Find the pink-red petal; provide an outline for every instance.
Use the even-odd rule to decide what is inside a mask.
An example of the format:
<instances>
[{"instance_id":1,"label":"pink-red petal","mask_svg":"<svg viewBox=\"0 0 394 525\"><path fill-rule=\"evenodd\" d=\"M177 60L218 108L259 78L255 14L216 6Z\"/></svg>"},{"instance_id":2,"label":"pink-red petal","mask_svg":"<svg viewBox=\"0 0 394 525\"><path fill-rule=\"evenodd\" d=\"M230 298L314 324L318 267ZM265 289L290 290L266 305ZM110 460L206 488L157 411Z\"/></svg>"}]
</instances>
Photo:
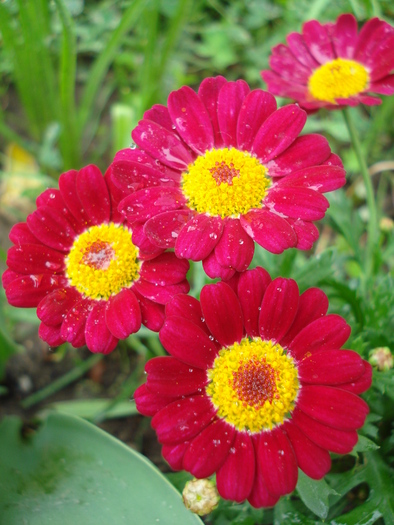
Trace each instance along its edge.
<instances>
[{"instance_id":1,"label":"pink-red petal","mask_svg":"<svg viewBox=\"0 0 394 525\"><path fill-rule=\"evenodd\" d=\"M8 302L13 306L27 308L32 307L36 307L41 300L47 295L56 289L65 287L68 285L66 277L47 274L31 275L25 275L12 280L8 285L5 291Z\"/></svg>"},{"instance_id":2,"label":"pink-red petal","mask_svg":"<svg viewBox=\"0 0 394 525\"><path fill-rule=\"evenodd\" d=\"M327 425L338 429L351 431L362 427L369 410L367 403L355 394L341 389L327 386L315 385L303 385L297 400L297 405L300 410L311 417Z\"/></svg>"},{"instance_id":3,"label":"pink-red petal","mask_svg":"<svg viewBox=\"0 0 394 525\"><path fill-rule=\"evenodd\" d=\"M238 149L249 151L251 148L256 134L265 121L277 108L276 101L272 93L258 89L250 92L244 100L239 112L237 127L237 141Z\"/></svg>"},{"instance_id":4,"label":"pink-red petal","mask_svg":"<svg viewBox=\"0 0 394 525\"><path fill-rule=\"evenodd\" d=\"M23 244L21 245L12 246L7 253L7 265L14 271L21 274L48 274L61 273L65 267L65 258L64 254L58 251L41 244Z\"/></svg>"},{"instance_id":5,"label":"pink-red petal","mask_svg":"<svg viewBox=\"0 0 394 525\"><path fill-rule=\"evenodd\" d=\"M256 459L253 444L249 435L245 432L236 432L234 441L223 464L218 470L216 476L217 489L221 497L239 503L247 499L251 492L255 477Z\"/></svg>"},{"instance_id":6,"label":"pink-red petal","mask_svg":"<svg viewBox=\"0 0 394 525\"><path fill-rule=\"evenodd\" d=\"M291 279L279 278L272 281L267 288L262 301L259 319L259 334L262 339L277 342L282 339L292 324L297 313L299 297L299 290L295 281Z\"/></svg>"},{"instance_id":7,"label":"pink-red petal","mask_svg":"<svg viewBox=\"0 0 394 525\"><path fill-rule=\"evenodd\" d=\"M262 268L260 267L244 272L240 275L237 287L238 297L241 307L243 315L243 320L246 332L249 337L259 337L259 318L262 301L267 288L271 281L271 278L268 273Z\"/></svg>"},{"instance_id":8,"label":"pink-red petal","mask_svg":"<svg viewBox=\"0 0 394 525\"><path fill-rule=\"evenodd\" d=\"M145 367L145 371L148 375L147 386L148 390L157 394L169 397L179 397L203 391L203 389L208 382L208 380L206 372L198 368L191 367L175 358L170 356L159 356L148 361Z\"/></svg>"},{"instance_id":9,"label":"pink-red petal","mask_svg":"<svg viewBox=\"0 0 394 525\"><path fill-rule=\"evenodd\" d=\"M348 383L356 380L362 376L365 370L364 363L360 356L356 352L349 350L327 350L329 351L316 352L299 362L298 371L299 377L302 382L311 384L332 385L339 385L340 389L342 383Z\"/></svg>"},{"instance_id":10,"label":"pink-red petal","mask_svg":"<svg viewBox=\"0 0 394 525\"><path fill-rule=\"evenodd\" d=\"M140 306L135 295L131 289L126 288L122 290L117 294L109 298L105 312L105 322L112 335L118 339L126 339L130 334L135 333L140 329L142 318Z\"/></svg>"},{"instance_id":11,"label":"pink-red petal","mask_svg":"<svg viewBox=\"0 0 394 525\"><path fill-rule=\"evenodd\" d=\"M245 271L249 266L252 260L254 252L254 243L253 241L241 226L239 219L233 219L224 220L224 226L222 235L218 243L215 248L215 256L218 263L223 267L229 267L239 272Z\"/></svg>"},{"instance_id":12,"label":"pink-red petal","mask_svg":"<svg viewBox=\"0 0 394 525\"><path fill-rule=\"evenodd\" d=\"M219 217L204 215L197 215L188 222L181 230L176 240L175 248L175 252L178 257L189 259L193 261L198 261L204 259L208 256L218 243L222 234L223 228L223 220Z\"/></svg>"},{"instance_id":13,"label":"pink-red petal","mask_svg":"<svg viewBox=\"0 0 394 525\"><path fill-rule=\"evenodd\" d=\"M241 307L237 297L233 290L225 282L217 282L219 283L204 286L201 291L200 300L202 310L205 321L211 333L222 346L230 346L235 342L240 342L243 336L243 320Z\"/></svg>"},{"instance_id":14,"label":"pink-red petal","mask_svg":"<svg viewBox=\"0 0 394 525\"><path fill-rule=\"evenodd\" d=\"M331 467L331 459L327 450L318 446L312 441L294 424L289 420L284 423L283 427L290 441L295 454L298 465L305 474L311 478L318 480L325 476L329 471Z\"/></svg>"},{"instance_id":15,"label":"pink-red petal","mask_svg":"<svg viewBox=\"0 0 394 525\"><path fill-rule=\"evenodd\" d=\"M177 398L171 397L167 397L162 395L158 395L152 392L147 389L146 384L139 386L134 393L134 398L136 405L138 411L142 414L146 416L154 416L158 412L174 401Z\"/></svg>"},{"instance_id":16,"label":"pink-red petal","mask_svg":"<svg viewBox=\"0 0 394 525\"><path fill-rule=\"evenodd\" d=\"M228 454L236 433L235 427L231 426L221 419L216 419L211 423L199 434L192 440L189 447L186 451L183 460L183 468L198 478L206 478L216 472L224 462Z\"/></svg>"},{"instance_id":17,"label":"pink-red petal","mask_svg":"<svg viewBox=\"0 0 394 525\"><path fill-rule=\"evenodd\" d=\"M251 238L261 246L272 253L277 254L281 254L285 249L296 246L297 241L297 237L294 231L288 222L278 215L273 213L267 209L251 210L245 215L240 217L240 222L242 227Z\"/></svg>"},{"instance_id":18,"label":"pink-red petal","mask_svg":"<svg viewBox=\"0 0 394 525\"><path fill-rule=\"evenodd\" d=\"M293 218L308 221L313 221L322 219L329 206L329 202L323 195L312 189L301 187L293 187L287 188L278 185L269 190L264 202L269 209L277 213Z\"/></svg>"},{"instance_id":19,"label":"pink-red petal","mask_svg":"<svg viewBox=\"0 0 394 525\"><path fill-rule=\"evenodd\" d=\"M214 343L204 331L192 322L181 317L173 316L166 319L159 334L160 340L166 350L172 355L190 366L200 368L204 370L212 364L217 354L217 349Z\"/></svg>"},{"instance_id":20,"label":"pink-red petal","mask_svg":"<svg viewBox=\"0 0 394 525\"><path fill-rule=\"evenodd\" d=\"M169 248L173 248L179 233L186 224L192 219L195 214L194 210L184 209L177 209L179 210L163 212L149 219L145 224L144 231L148 239L155 245L164 249Z\"/></svg>"},{"instance_id":21,"label":"pink-red petal","mask_svg":"<svg viewBox=\"0 0 394 525\"><path fill-rule=\"evenodd\" d=\"M67 313L81 298L80 294L74 287L67 287L55 290L44 297L37 306L37 317L48 326L56 327L62 323Z\"/></svg>"},{"instance_id":22,"label":"pink-red petal","mask_svg":"<svg viewBox=\"0 0 394 525\"><path fill-rule=\"evenodd\" d=\"M163 444L178 444L197 436L215 417L217 411L207 396L203 395L196 395L180 399L175 401L156 413L151 422L152 426L156 431L159 442Z\"/></svg>"},{"instance_id":23,"label":"pink-red petal","mask_svg":"<svg viewBox=\"0 0 394 525\"><path fill-rule=\"evenodd\" d=\"M169 113L177 131L182 138L190 147L193 151L199 155L203 155L206 150L210 150L214 145L214 134L209 115L203 103L197 94L188 86L184 86L176 91L171 92L168 98L168 107Z\"/></svg>"},{"instance_id":24,"label":"pink-red petal","mask_svg":"<svg viewBox=\"0 0 394 525\"><path fill-rule=\"evenodd\" d=\"M89 313L86 320L85 333L86 345L88 346L89 350L95 353L100 353L107 354L113 351L117 344L119 339L110 332L105 321L105 313L107 305L107 301L97 301Z\"/></svg>"},{"instance_id":25,"label":"pink-red petal","mask_svg":"<svg viewBox=\"0 0 394 525\"><path fill-rule=\"evenodd\" d=\"M88 215L90 223L96 225L109 222L111 210L110 207L110 199L107 184L99 169L92 164L81 169L78 174L76 181L76 186L78 195L85 213Z\"/></svg>"},{"instance_id":26,"label":"pink-red petal","mask_svg":"<svg viewBox=\"0 0 394 525\"><path fill-rule=\"evenodd\" d=\"M218 111L218 119L220 130L224 145L228 147L237 147L237 123L240 110L245 98L250 91L248 84L242 80L238 80L235 82L228 82L222 86L218 96L217 113Z\"/></svg>"},{"instance_id":27,"label":"pink-red petal","mask_svg":"<svg viewBox=\"0 0 394 525\"><path fill-rule=\"evenodd\" d=\"M180 189L176 188L157 186L159 187L152 187L140 190L123 199L119 205L119 209L125 216L129 222L140 221L145 221L152 217L166 211L179 209L185 205L186 201Z\"/></svg>"}]
</instances>

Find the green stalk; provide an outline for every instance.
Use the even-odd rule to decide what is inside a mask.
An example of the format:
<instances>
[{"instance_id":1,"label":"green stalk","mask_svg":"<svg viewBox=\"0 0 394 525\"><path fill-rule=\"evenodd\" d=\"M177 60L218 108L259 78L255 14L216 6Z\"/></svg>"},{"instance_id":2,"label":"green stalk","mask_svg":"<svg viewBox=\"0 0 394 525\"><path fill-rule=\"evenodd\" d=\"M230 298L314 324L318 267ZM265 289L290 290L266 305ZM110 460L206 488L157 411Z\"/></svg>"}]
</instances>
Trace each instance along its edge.
<instances>
[{"instance_id":1,"label":"green stalk","mask_svg":"<svg viewBox=\"0 0 394 525\"><path fill-rule=\"evenodd\" d=\"M101 54L97 58L89 74L89 78L83 93L79 114L79 127L81 134L89 121L90 116L97 93L101 86L110 65L116 55L123 36L135 25L141 12L145 6L146 1L140 0L134 0L123 14L120 24L113 33L108 43Z\"/></svg>"},{"instance_id":2,"label":"green stalk","mask_svg":"<svg viewBox=\"0 0 394 525\"><path fill-rule=\"evenodd\" d=\"M374 269L374 260L378 234L378 226L377 209L373 187L366 162L363 153L358 135L349 108L345 108L342 110L345 121L356 156L358 160L360 170L366 190L366 197L369 214L369 220L367 226L367 247L365 259L365 276L367 281L373 275Z\"/></svg>"},{"instance_id":3,"label":"green stalk","mask_svg":"<svg viewBox=\"0 0 394 525\"><path fill-rule=\"evenodd\" d=\"M21 402L21 405L25 410L49 397L60 390L64 388L81 377L105 356L101 354L94 354L74 368L42 389L32 394Z\"/></svg>"},{"instance_id":4,"label":"green stalk","mask_svg":"<svg viewBox=\"0 0 394 525\"><path fill-rule=\"evenodd\" d=\"M73 21L65 5L63 0L54 0L58 10L63 30L63 36L61 60L60 71L60 99L62 122L62 129L60 141L65 170L76 166L76 168L80 167L81 161L81 156L79 136L77 125L75 102L76 68L76 61L77 57L75 29Z\"/></svg>"}]
</instances>

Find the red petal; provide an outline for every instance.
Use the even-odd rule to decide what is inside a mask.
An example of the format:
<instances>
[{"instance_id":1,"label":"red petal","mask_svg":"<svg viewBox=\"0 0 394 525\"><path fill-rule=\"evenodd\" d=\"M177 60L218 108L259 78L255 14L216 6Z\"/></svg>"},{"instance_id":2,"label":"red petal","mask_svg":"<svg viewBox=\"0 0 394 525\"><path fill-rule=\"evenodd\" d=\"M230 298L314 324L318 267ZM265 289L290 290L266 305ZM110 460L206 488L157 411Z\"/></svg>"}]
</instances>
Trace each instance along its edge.
<instances>
[{"instance_id":1,"label":"red petal","mask_svg":"<svg viewBox=\"0 0 394 525\"><path fill-rule=\"evenodd\" d=\"M113 296L108 300L105 313L105 322L109 330L113 336L119 339L126 339L130 334L138 332L141 326L141 310L137 299L132 290L128 289L123 289L117 294Z\"/></svg>"},{"instance_id":2,"label":"red petal","mask_svg":"<svg viewBox=\"0 0 394 525\"><path fill-rule=\"evenodd\" d=\"M190 321L181 317L174 316L166 319L161 330L159 335L161 343L170 354L187 364L194 367L195 366L204 370L212 364L217 354L217 349L214 343L203 330Z\"/></svg>"},{"instance_id":3,"label":"red petal","mask_svg":"<svg viewBox=\"0 0 394 525\"><path fill-rule=\"evenodd\" d=\"M315 20L307 21L303 26L303 31L302 31L304 40L311 54L320 64L324 64L325 62L333 60L336 58L330 37L328 36L327 25L323 25Z\"/></svg>"},{"instance_id":4,"label":"red petal","mask_svg":"<svg viewBox=\"0 0 394 525\"><path fill-rule=\"evenodd\" d=\"M210 331L217 341L223 346L231 346L234 342L238 342L242 339L243 333L243 324L241 307L237 297L233 290L225 282L217 282L219 283L204 286L201 291L200 299L202 311L207 325Z\"/></svg>"},{"instance_id":5,"label":"red petal","mask_svg":"<svg viewBox=\"0 0 394 525\"><path fill-rule=\"evenodd\" d=\"M179 293L187 293L190 289L190 285L186 279L178 283L170 285L166 285L162 286L155 283L151 283L144 280L141 277L133 286L133 290L136 290L139 294L148 299L154 302L164 305L175 295Z\"/></svg>"},{"instance_id":6,"label":"red petal","mask_svg":"<svg viewBox=\"0 0 394 525\"><path fill-rule=\"evenodd\" d=\"M327 297L323 291L317 288L310 288L300 295L297 313L292 325L284 337L280 341L281 346L287 346L289 342L291 342L300 331L315 320L325 315L328 309L328 305L329 305Z\"/></svg>"},{"instance_id":7,"label":"red petal","mask_svg":"<svg viewBox=\"0 0 394 525\"><path fill-rule=\"evenodd\" d=\"M164 311L164 306L156 303L146 298L139 294L137 290L133 286L133 292L136 296L140 306L142 319L142 324L154 332L158 332L161 328L163 324L165 316Z\"/></svg>"},{"instance_id":8,"label":"red petal","mask_svg":"<svg viewBox=\"0 0 394 525\"><path fill-rule=\"evenodd\" d=\"M228 82L222 86L218 96L218 102L217 106L218 120L224 145L228 147L237 147L237 126L238 116L245 97L249 94L250 89L247 83L241 79L235 82Z\"/></svg>"},{"instance_id":9,"label":"red petal","mask_svg":"<svg viewBox=\"0 0 394 525\"><path fill-rule=\"evenodd\" d=\"M314 166L300 170L280 179L275 187L278 188L301 187L310 189L322 193L333 191L341 187L346 183L345 174L345 170L337 166L332 166L323 165L319 166Z\"/></svg>"},{"instance_id":10,"label":"red petal","mask_svg":"<svg viewBox=\"0 0 394 525\"><path fill-rule=\"evenodd\" d=\"M369 91L380 94L388 95L392 95L394 92L394 74L385 77L377 81L370 84Z\"/></svg>"},{"instance_id":11,"label":"red petal","mask_svg":"<svg viewBox=\"0 0 394 525\"><path fill-rule=\"evenodd\" d=\"M212 279L219 278L225 281L227 281L232 278L236 274L236 270L226 267L221 266L217 260L214 250L202 261L203 268L206 274Z\"/></svg>"},{"instance_id":12,"label":"red petal","mask_svg":"<svg viewBox=\"0 0 394 525\"><path fill-rule=\"evenodd\" d=\"M163 252L163 248L157 246L152 244L144 232L144 224L140 223L134 222L131 227L132 231L132 240L133 244L137 246L140 250L139 255L139 259L147 260L155 257Z\"/></svg>"},{"instance_id":13,"label":"red petal","mask_svg":"<svg viewBox=\"0 0 394 525\"><path fill-rule=\"evenodd\" d=\"M57 289L43 298L38 305L37 310L37 317L47 325L54 327L56 327L62 323L69 310L81 299L81 295L74 287L67 287L65 288Z\"/></svg>"},{"instance_id":14,"label":"red petal","mask_svg":"<svg viewBox=\"0 0 394 525\"><path fill-rule=\"evenodd\" d=\"M275 278L268 286L263 298L259 318L259 331L261 339L270 340L276 342L282 339L292 324L297 313L299 297L299 291L296 283L293 279Z\"/></svg>"},{"instance_id":15,"label":"red petal","mask_svg":"<svg viewBox=\"0 0 394 525\"><path fill-rule=\"evenodd\" d=\"M96 225L109 222L111 210L110 205L110 199L107 184L99 169L93 165L89 165L78 172L76 182L77 192L83 208L85 212L89 217L90 223Z\"/></svg>"},{"instance_id":16,"label":"red petal","mask_svg":"<svg viewBox=\"0 0 394 525\"><path fill-rule=\"evenodd\" d=\"M327 350L329 351L316 352L300 361L298 367L299 377L304 383L331 385L339 385L357 380L364 372L365 369L362 358L356 352L349 350Z\"/></svg>"},{"instance_id":17,"label":"red petal","mask_svg":"<svg viewBox=\"0 0 394 525\"><path fill-rule=\"evenodd\" d=\"M122 212L129 222L140 221L145 221L163 212L174 210L181 208L185 205L186 201L179 188L163 187L159 186L140 190L123 199L119 205L119 211Z\"/></svg>"},{"instance_id":18,"label":"red petal","mask_svg":"<svg viewBox=\"0 0 394 525\"><path fill-rule=\"evenodd\" d=\"M59 189L62 197L68 209L74 217L78 222L80 224L84 226L89 226L89 220L88 216L84 210L78 196L77 192L76 183L78 172L75 170L71 170L62 174L59 179Z\"/></svg>"},{"instance_id":19,"label":"red petal","mask_svg":"<svg viewBox=\"0 0 394 525\"><path fill-rule=\"evenodd\" d=\"M180 170L185 170L189 164L193 162L194 157L175 132L170 131L150 120L141 120L132 132L132 137L135 143L143 150L153 157L169 167Z\"/></svg>"},{"instance_id":20,"label":"red petal","mask_svg":"<svg viewBox=\"0 0 394 525\"><path fill-rule=\"evenodd\" d=\"M144 112L143 116L144 120L150 120L155 122L161 126L171 131L173 124L167 107L163 105L159 104L154 104L152 108Z\"/></svg>"},{"instance_id":21,"label":"red petal","mask_svg":"<svg viewBox=\"0 0 394 525\"><path fill-rule=\"evenodd\" d=\"M178 257L189 259L196 261L204 259L208 256L218 243L222 234L223 228L223 222L221 218L207 215L197 215L188 222L180 231L175 246L175 252Z\"/></svg>"},{"instance_id":22,"label":"red petal","mask_svg":"<svg viewBox=\"0 0 394 525\"><path fill-rule=\"evenodd\" d=\"M8 302L13 306L27 308L32 307L36 307L41 300L47 295L58 288L62 288L68 285L68 281L65 277L45 274L39 275L27 275L16 278L9 283L5 291Z\"/></svg>"},{"instance_id":23,"label":"red petal","mask_svg":"<svg viewBox=\"0 0 394 525\"><path fill-rule=\"evenodd\" d=\"M198 94L205 106L210 117L215 139L215 147L218 148L223 146L223 140L220 131L217 112L217 103L220 90L227 81L223 76L217 76L204 79L199 87Z\"/></svg>"},{"instance_id":24,"label":"red petal","mask_svg":"<svg viewBox=\"0 0 394 525\"><path fill-rule=\"evenodd\" d=\"M357 432L354 430L349 432L330 427L314 419L309 417L297 408L296 407L292 414L292 422L299 428L315 443L319 446L335 453L342 454L346 454L350 452L357 442L358 438Z\"/></svg>"},{"instance_id":25,"label":"red petal","mask_svg":"<svg viewBox=\"0 0 394 525\"><path fill-rule=\"evenodd\" d=\"M324 217L325 213L329 206L328 200L318 192L308 188L296 187L287 188L278 185L269 190L267 195L264 200L264 204L269 208L273 210L277 213L282 214L295 219L299 218L306 221L320 220Z\"/></svg>"},{"instance_id":26,"label":"red petal","mask_svg":"<svg viewBox=\"0 0 394 525\"><path fill-rule=\"evenodd\" d=\"M271 278L268 273L262 268L259 267L252 270L248 270L240 275L238 283L238 298L241 305L243 315L243 319L246 332L249 337L259 337L259 326L258 322L260 313L261 304L267 288L271 281Z\"/></svg>"},{"instance_id":27,"label":"red petal","mask_svg":"<svg viewBox=\"0 0 394 525\"><path fill-rule=\"evenodd\" d=\"M356 395L341 389L332 387L316 385L303 385L300 391L297 401L297 405L304 413L317 420L327 425L343 430L354 430L362 427L369 410L368 406L365 401Z\"/></svg>"},{"instance_id":28,"label":"red petal","mask_svg":"<svg viewBox=\"0 0 394 525\"><path fill-rule=\"evenodd\" d=\"M85 337L85 326L87 317L93 306L90 300L83 299L72 308L72 309L68 311L61 328L61 334L65 341L70 342L75 347L79 347L85 345L86 342Z\"/></svg>"},{"instance_id":29,"label":"red petal","mask_svg":"<svg viewBox=\"0 0 394 525\"><path fill-rule=\"evenodd\" d=\"M248 151L251 149L255 136L263 123L277 108L276 100L272 94L257 88L249 93L244 100L239 113L237 125L237 141L238 149Z\"/></svg>"},{"instance_id":30,"label":"red petal","mask_svg":"<svg viewBox=\"0 0 394 525\"><path fill-rule=\"evenodd\" d=\"M356 380L345 384L341 384L340 387L342 390L346 390L355 394L359 394L365 391L370 388L372 381L372 366L368 362L364 360L363 362L365 369L363 375Z\"/></svg>"},{"instance_id":31,"label":"red petal","mask_svg":"<svg viewBox=\"0 0 394 525\"><path fill-rule=\"evenodd\" d=\"M245 432L236 432L234 441L230 450L224 463L217 472L216 477L217 488L221 496L226 499L239 503L245 500L251 492L253 486L255 475L255 465L256 463L254 449L250 436Z\"/></svg>"},{"instance_id":32,"label":"red petal","mask_svg":"<svg viewBox=\"0 0 394 525\"><path fill-rule=\"evenodd\" d=\"M260 129L255 137L252 148L252 151L258 156L262 163L266 163L273 159L284 151L293 143L303 128L305 124L307 116L305 112L296 105L287 105L277 110L269 116Z\"/></svg>"},{"instance_id":33,"label":"red petal","mask_svg":"<svg viewBox=\"0 0 394 525\"><path fill-rule=\"evenodd\" d=\"M357 32L358 34L357 19L352 15L347 13L339 16L333 28L332 40L337 57L352 59L357 42Z\"/></svg>"},{"instance_id":34,"label":"red petal","mask_svg":"<svg viewBox=\"0 0 394 525\"><path fill-rule=\"evenodd\" d=\"M327 139L321 135L315 134L308 134L299 137L280 155L266 164L269 176L274 177L288 175L296 171L311 167L316 167L326 160L329 156L331 151Z\"/></svg>"},{"instance_id":35,"label":"red petal","mask_svg":"<svg viewBox=\"0 0 394 525\"><path fill-rule=\"evenodd\" d=\"M287 434L295 454L298 465L305 474L311 478L318 480L325 476L329 471L331 467L331 459L327 450L320 447L312 441L294 424L290 421L285 421L283 427Z\"/></svg>"},{"instance_id":36,"label":"red petal","mask_svg":"<svg viewBox=\"0 0 394 525\"><path fill-rule=\"evenodd\" d=\"M148 390L160 395L167 396L179 397L202 391L208 381L206 372L197 368L192 368L188 365L171 356L155 357L148 361L144 369L148 375L147 383L146 383Z\"/></svg>"},{"instance_id":37,"label":"red petal","mask_svg":"<svg viewBox=\"0 0 394 525\"><path fill-rule=\"evenodd\" d=\"M7 265L14 271L21 274L51 274L64 272L65 264L65 258L64 254L58 251L41 244L25 244L13 246L8 250L7 257Z\"/></svg>"},{"instance_id":38,"label":"red petal","mask_svg":"<svg viewBox=\"0 0 394 525\"><path fill-rule=\"evenodd\" d=\"M301 34L293 32L287 35L286 39L290 49L300 63L310 68L311 72L320 65L312 56Z\"/></svg>"},{"instance_id":39,"label":"red petal","mask_svg":"<svg viewBox=\"0 0 394 525\"><path fill-rule=\"evenodd\" d=\"M216 410L209 398L203 395L193 396L178 400L168 405L157 413L153 418L151 424L156 431L159 442L163 444L178 444L190 439L197 435L215 418Z\"/></svg>"},{"instance_id":40,"label":"red petal","mask_svg":"<svg viewBox=\"0 0 394 525\"><path fill-rule=\"evenodd\" d=\"M146 388L146 383L137 388L134 394L134 398L136 405L137 410L142 414L146 416L153 416L169 404L173 402L175 398L155 394L151 392Z\"/></svg>"},{"instance_id":41,"label":"red petal","mask_svg":"<svg viewBox=\"0 0 394 525\"><path fill-rule=\"evenodd\" d=\"M191 296L183 294L178 294L171 299L171 301L166 304L165 311L167 317L178 316L190 321L200 328L209 335L211 335L204 319L199 301Z\"/></svg>"},{"instance_id":42,"label":"red petal","mask_svg":"<svg viewBox=\"0 0 394 525\"><path fill-rule=\"evenodd\" d=\"M160 286L164 286L177 284L185 280L188 271L190 266L188 260L181 260L176 257L174 253L170 252L162 254L151 260L143 262L139 273L140 273L141 278L151 283L156 283Z\"/></svg>"},{"instance_id":43,"label":"red petal","mask_svg":"<svg viewBox=\"0 0 394 525\"><path fill-rule=\"evenodd\" d=\"M335 314L331 314L317 319L301 330L291 342L287 345L293 357L297 359L302 359L306 354L321 350L330 350L340 348L348 339L351 331L350 327L343 318Z\"/></svg>"},{"instance_id":44,"label":"red petal","mask_svg":"<svg viewBox=\"0 0 394 525\"><path fill-rule=\"evenodd\" d=\"M215 256L219 264L223 267L229 267L239 272L245 271L249 266L252 260L254 252L254 243L241 226L239 219L230 219L224 221L224 226L222 235L218 243L215 248Z\"/></svg>"},{"instance_id":45,"label":"red petal","mask_svg":"<svg viewBox=\"0 0 394 525\"><path fill-rule=\"evenodd\" d=\"M296 219L288 218L287 221L294 231L297 237L297 241L296 248L302 250L310 250L315 242L319 236L319 231L313 223L308 221L304 221L300 219Z\"/></svg>"},{"instance_id":46,"label":"red petal","mask_svg":"<svg viewBox=\"0 0 394 525\"><path fill-rule=\"evenodd\" d=\"M169 463L170 467L174 470L183 470L183 458L188 447L189 447L190 443L191 442L187 441L176 445L163 445L162 450L162 455L165 460Z\"/></svg>"},{"instance_id":47,"label":"red petal","mask_svg":"<svg viewBox=\"0 0 394 525\"><path fill-rule=\"evenodd\" d=\"M198 478L206 478L213 474L224 462L228 454L236 432L235 428L226 423L221 419L216 419L191 441L190 447L186 450L183 461L183 468Z\"/></svg>"},{"instance_id":48,"label":"red petal","mask_svg":"<svg viewBox=\"0 0 394 525\"><path fill-rule=\"evenodd\" d=\"M240 221L241 225L250 237L261 246L272 253L278 254L282 253L285 249L295 246L297 242L297 236L287 221L278 215L266 209L260 210L252 210L245 215L240 217Z\"/></svg>"},{"instance_id":49,"label":"red petal","mask_svg":"<svg viewBox=\"0 0 394 525\"><path fill-rule=\"evenodd\" d=\"M31 232L26 223L18 223L13 225L11 229L9 234L9 238L15 245L28 244L36 244L40 242L37 239Z\"/></svg>"},{"instance_id":50,"label":"red petal","mask_svg":"<svg viewBox=\"0 0 394 525\"><path fill-rule=\"evenodd\" d=\"M254 434L253 439L256 459L255 468L256 466L255 474L255 478L253 486L251 493L248 498L249 503L256 508L267 507L271 507L275 505L279 499L279 496L274 496L268 491L267 487L262 470L262 465L260 461L258 456L259 452L259 443L263 436Z\"/></svg>"},{"instance_id":51,"label":"red petal","mask_svg":"<svg viewBox=\"0 0 394 525\"><path fill-rule=\"evenodd\" d=\"M279 496L290 493L294 490L297 483L298 475L297 464L293 449L287 436L279 426L270 431L261 433L258 451L258 461L261 465L263 477L268 490L271 494Z\"/></svg>"},{"instance_id":52,"label":"red petal","mask_svg":"<svg viewBox=\"0 0 394 525\"><path fill-rule=\"evenodd\" d=\"M56 250L67 252L71 247L76 237L76 233L69 222L56 210L48 206L42 206L27 217L27 223L29 228L36 237L44 244Z\"/></svg>"},{"instance_id":53,"label":"red petal","mask_svg":"<svg viewBox=\"0 0 394 525\"><path fill-rule=\"evenodd\" d=\"M187 209L177 209L179 210L163 212L145 222L144 231L147 237L153 244L162 248L173 248L180 231L193 217L196 213L194 211Z\"/></svg>"},{"instance_id":54,"label":"red petal","mask_svg":"<svg viewBox=\"0 0 394 525\"><path fill-rule=\"evenodd\" d=\"M48 326L43 323L41 323L38 330L38 334L40 338L44 341L51 347L55 347L59 346L64 343L64 339L61 336L61 325L55 326Z\"/></svg>"},{"instance_id":55,"label":"red petal","mask_svg":"<svg viewBox=\"0 0 394 525\"><path fill-rule=\"evenodd\" d=\"M172 120L179 134L195 153L202 155L214 146L214 135L209 115L203 103L197 94L189 86L184 86L176 91L171 92L168 98L168 109Z\"/></svg>"},{"instance_id":56,"label":"red petal","mask_svg":"<svg viewBox=\"0 0 394 525\"><path fill-rule=\"evenodd\" d=\"M114 336L109 330L105 321L105 312L107 305L107 301L98 301L87 316L85 331L86 344L91 352L107 354L113 351L117 344L119 339Z\"/></svg>"}]
</instances>

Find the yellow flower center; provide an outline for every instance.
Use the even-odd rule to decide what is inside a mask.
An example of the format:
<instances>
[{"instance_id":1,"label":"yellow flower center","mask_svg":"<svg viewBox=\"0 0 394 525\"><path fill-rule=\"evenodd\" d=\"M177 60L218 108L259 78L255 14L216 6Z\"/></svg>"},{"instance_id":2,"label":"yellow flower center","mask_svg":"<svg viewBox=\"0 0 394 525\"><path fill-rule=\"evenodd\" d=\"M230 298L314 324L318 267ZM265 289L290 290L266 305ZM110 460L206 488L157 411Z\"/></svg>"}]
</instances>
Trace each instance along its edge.
<instances>
[{"instance_id":1,"label":"yellow flower center","mask_svg":"<svg viewBox=\"0 0 394 525\"><path fill-rule=\"evenodd\" d=\"M247 213L251 208L260 208L270 182L267 176L267 168L260 163L258 159L249 153L232 148L206 150L204 155L198 157L193 164L189 165L187 171L183 173L182 182L183 192L188 201L188 205L191 209L214 216L229 217Z\"/></svg>"},{"instance_id":2,"label":"yellow flower center","mask_svg":"<svg viewBox=\"0 0 394 525\"><path fill-rule=\"evenodd\" d=\"M315 99L335 103L336 99L348 98L358 94L365 90L369 82L369 75L365 67L356 61L339 58L326 63L317 69L316 69L309 79L308 86L310 92Z\"/></svg>"},{"instance_id":3,"label":"yellow flower center","mask_svg":"<svg viewBox=\"0 0 394 525\"><path fill-rule=\"evenodd\" d=\"M98 300L105 299L120 292L124 288L130 287L133 282L138 279L140 266L138 259L138 248L132 243L130 231L121 225L110 223L91 227L76 238L66 260L66 275L74 287L85 296Z\"/></svg>"},{"instance_id":4,"label":"yellow flower center","mask_svg":"<svg viewBox=\"0 0 394 525\"><path fill-rule=\"evenodd\" d=\"M248 430L252 432L259 432L265 429L270 429L275 425L281 424L294 407L294 403L299 389L298 375L293 359L285 353L281 346L270 341L265 341L258 338L251 340L245 338L230 347L221 349L212 366L207 372L210 382L205 389L218 411L218 416L223 418L239 430Z\"/></svg>"}]
</instances>

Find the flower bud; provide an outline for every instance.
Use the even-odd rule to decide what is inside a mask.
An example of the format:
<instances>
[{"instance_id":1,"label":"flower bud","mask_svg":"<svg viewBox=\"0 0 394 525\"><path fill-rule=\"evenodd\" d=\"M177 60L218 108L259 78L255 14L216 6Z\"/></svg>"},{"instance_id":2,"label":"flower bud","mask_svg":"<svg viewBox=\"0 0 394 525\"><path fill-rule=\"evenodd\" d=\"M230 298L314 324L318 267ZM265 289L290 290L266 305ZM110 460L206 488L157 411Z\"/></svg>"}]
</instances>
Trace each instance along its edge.
<instances>
[{"instance_id":1,"label":"flower bud","mask_svg":"<svg viewBox=\"0 0 394 525\"><path fill-rule=\"evenodd\" d=\"M217 507L220 497L214 483L207 479L195 479L187 482L183 491L183 500L186 507L193 512L201 516L208 514Z\"/></svg>"},{"instance_id":2,"label":"flower bud","mask_svg":"<svg viewBox=\"0 0 394 525\"><path fill-rule=\"evenodd\" d=\"M372 350L369 355L369 361L372 365L377 367L381 371L386 371L393 368L394 361L392 353L391 354L390 348L386 347L379 347Z\"/></svg>"}]
</instances>

